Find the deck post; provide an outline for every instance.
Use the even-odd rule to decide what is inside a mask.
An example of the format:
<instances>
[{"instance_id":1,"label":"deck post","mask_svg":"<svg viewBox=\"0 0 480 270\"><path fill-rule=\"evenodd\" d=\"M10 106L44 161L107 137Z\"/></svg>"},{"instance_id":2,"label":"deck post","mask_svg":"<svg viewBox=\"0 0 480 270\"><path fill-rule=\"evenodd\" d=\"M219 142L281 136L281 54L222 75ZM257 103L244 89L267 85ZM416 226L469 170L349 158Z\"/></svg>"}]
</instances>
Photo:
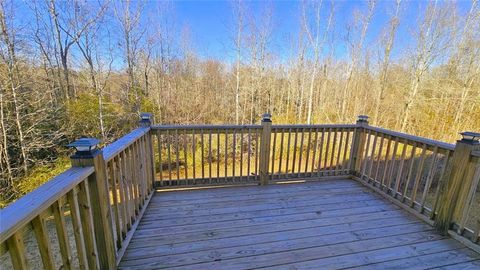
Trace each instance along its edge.
<instances>
[{"instance_id":1,"label":"deck post","mask_svg":"<svg viewBox=\"0 0 480 270\"><path fill-rule=\"evenodd\" d=\"M85 167L90 166L94 167L95 172L88 177L88 182L90 197L90 205L93 206L91 210L94 222L95 239L98 255L99 265L100 269L117 269L113 232L112 212L109 199L110 195L108 184L106 169L106 164L103 155L103 151L97 148L99 140L92 138L81 138L68 146L75 147L77 151L71 158L72 167Z\"/></svg>"},{"instance_id":2,"label":"deck post","mask_svg":"<svg viewBox=\"0 0 480 270\"><path fill-rule=\"evenodd\" d=\"M269 180L269 172L268 172L270 156L270 149L271 127L272 126L271 115L268 113L264 113L261 123L262 127L262 132L260 146L259 170L260 178L260 185L267 185Z\"/></svg>"},{"instance_id":3,"label":"deck post","mask_svg":"<svg viewBox=\"0 0 480 270\"><path fill-rule=\"evenodd\" d=\"M438 212L435 221L435 227L441 232L446 234L453 224L460 221L464 209L467 204L467 198L474 183L475 165L471 160L471 152L473 151L480 150L480 133L464 132L460 134L464 137L456 143L452 158L452 163L451 167L444 176L445 178L444 184L441 188L442 192L439 202Z\"/></svg>"},{"instance_id":4,"label":"deck post","mask_svg":"<svg viewBox=\"0 0 480 270\"><path fill-rule=\"evenodd\" d=\"M360 171L362 160L363 153L366 139L365 127L368 127L368 116L364 115L359 115L356 122L357 126L355 129L351 148L350 157L350 174L358 176Z\"/></svg>"},{"instance_id":5,"label":"deck post","mask_svg":"<svg viewBox=\"0 0 480 270\"><path fill-rule=\"evenodd\" d=\"M148 170L148 174L147 176L150 183L151 181L151 186L152 190L155 189L155 174L156 176L155 167L155 160L153 148L152 134L152 130L150 129L146 135L146 150ZM150 128L153 123L153 117L151 113L141 113L140 116L139 126L142 127L148 127Z\"/></svg>"}]
</instances>

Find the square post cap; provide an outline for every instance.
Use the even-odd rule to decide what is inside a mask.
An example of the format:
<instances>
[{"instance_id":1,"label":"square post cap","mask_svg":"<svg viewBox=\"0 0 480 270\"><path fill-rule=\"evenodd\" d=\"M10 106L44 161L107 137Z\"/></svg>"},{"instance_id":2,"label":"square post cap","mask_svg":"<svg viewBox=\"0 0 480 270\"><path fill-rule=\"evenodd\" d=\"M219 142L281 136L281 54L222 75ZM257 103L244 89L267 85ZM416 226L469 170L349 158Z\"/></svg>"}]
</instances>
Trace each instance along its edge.
<instances>
[{"instance_id":1,"label":"square post cap","mask_svg":"<svg viewBox=\"0 0 480 270\"><path fill-rule=\"evenodd\" d=\"M140 114L140 119L143 120L151 120L152 116L152 113L151 113L144 112Z\"/></svg>"},{"instance_id":2,"label":"square post cap","mask_svg":"<svg viewBox=\"0 0 480 270\"><path fill-rule=\"evenodd\" d=\"M86 156L90 156L97 151L98 146L100 142L100 140L93 138L84 137L77 140L67 145L67 147L74 148L76 149L76 153L71 157L76 157L81 156L85 157Z\"/></svg>"},{"instance_id":3,"label":"square post cap","mask_svg":"<svg viewBox=\"0 0 480 270\"><path fill-rule=\"evenodd\" d=\"M357 121L362 122L368 122L369 116L365 115L358 115Z\"/></svg>"},{"instance_id":4,"label":"square post cap","mask_svg":"<svg viewBox=\"0 0 480 270\"><path fill-rule=\"evenodd\" d=\"M271 114L269 113L264 113L262 116L262 122L271 122Z\"/></svg>"},{"instance_id":5,"label":"square post cap","mask_svg":"<svg viewBox=\"0 0 480 270\"><path fill-rule=\"evenodd\" d=\"M144 113L140 113L140 120L139 122L140 126L150 126L152 123L152 113L142 112Z\"/></svg>"},{"instance_id":6,"label":"square post cap","mask_svg":"<svg viewBox=\"0 0 480 270\"><path fill-rule=\"evenodd\" d=\"M461 141L464 142L471 144L478 144L480 139L480 133L476 132L461 132L460 134L462 137Z\"/></svg>"}]
</instances>

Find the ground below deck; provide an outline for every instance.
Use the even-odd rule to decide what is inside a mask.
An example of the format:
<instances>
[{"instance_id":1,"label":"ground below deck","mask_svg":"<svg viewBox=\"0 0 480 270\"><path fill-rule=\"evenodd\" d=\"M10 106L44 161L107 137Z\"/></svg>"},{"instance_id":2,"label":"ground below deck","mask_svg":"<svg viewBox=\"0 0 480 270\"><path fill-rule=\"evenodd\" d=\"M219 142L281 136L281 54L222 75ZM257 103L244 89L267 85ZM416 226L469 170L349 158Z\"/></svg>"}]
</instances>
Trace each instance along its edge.
<instances>
[{"instance_id":1,"label":"ground below deck","mask_svg":"<svg viewBox=\"0 0 480 270\"><path fill-rule=\"evenodd\" d=\"M158 268L181 269L256 269L261 268L284 269L428 269L432 268L449 269L480 269L480 255L467 248L455 240L437 234L432 227L406 212L357 182L345 179L292 184L236 187L181 191L158 192L154 195L136 231L120 264L120 269L153 269Z\"/></svg>"}]
</instances>

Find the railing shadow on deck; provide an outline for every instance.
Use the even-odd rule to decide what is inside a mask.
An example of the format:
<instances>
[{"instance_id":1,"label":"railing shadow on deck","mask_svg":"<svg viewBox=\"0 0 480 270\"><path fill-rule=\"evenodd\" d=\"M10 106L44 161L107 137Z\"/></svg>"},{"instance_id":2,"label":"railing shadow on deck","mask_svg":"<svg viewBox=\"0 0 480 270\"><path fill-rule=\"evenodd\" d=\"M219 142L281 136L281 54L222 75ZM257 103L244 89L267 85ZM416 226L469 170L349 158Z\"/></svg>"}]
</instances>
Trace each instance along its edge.
<instances>
[{"instance_id":1,"label":"railing shadow on deck","mask_svg":"<svg viewBox=\"0 0 480 270\"><path fill-rule=\"evenodd\" d=\"M179 126L151 125L151 115L142 113L141 126L103 149L95 149L96 145L88 145L88 151L80 147L72 158L72 167L1 211L1 223L0 234L2 267L21 269L41 263L46 268L115 269L120 261L155 189L240 185L264 185L297 181L316 181L320 179L353 178L376 191L388 199L478 251L480 238L480 188L480 149L477 137L466 135L454 145L370 126L367 117L361 115L356 124L328 125L273 125L269 115L265 115L261 125L213 125Z\"/></svg>"}]
</instances>

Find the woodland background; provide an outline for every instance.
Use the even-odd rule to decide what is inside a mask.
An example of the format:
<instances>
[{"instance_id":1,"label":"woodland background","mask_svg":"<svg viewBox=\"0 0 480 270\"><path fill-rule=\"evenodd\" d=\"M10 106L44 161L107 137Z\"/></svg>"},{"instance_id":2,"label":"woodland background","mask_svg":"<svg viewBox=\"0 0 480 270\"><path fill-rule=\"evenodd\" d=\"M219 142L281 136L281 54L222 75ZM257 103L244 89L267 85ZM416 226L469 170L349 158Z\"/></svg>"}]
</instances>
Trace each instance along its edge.
<instances>
[{"instance_id":1,"label":"woodland background","mask_svg":"<svg viewBox=\"0 0 480 270\"><path fill-rule=\"evenodd\" d=\"M272 46L272 34L276 32L275 2L262 2L262 10L253 9L250 2L231 2L231 21L226 22L225 30L230 32L229 57L221 58L206 57L197 51L187 25L175 19L175 10L170 2L144 2L116 1L44 0L28 1L0 0L0 205L4 205L34 188L69 166L66 144L81 136L99 137L105 145L136 127L139 112L153 112L157 124L231 123L242 124L257 123L264 112L272 113L274 123L354 123L358 114L368 114L373 125L453 143L459 137L458 131L480 131L480 10L478 1L461 2L467 9L460 9L457 2L416 2L393 1L380 3L375 1L362 2L352 13L346 24L338 23L343 2L314 1L301 2L299 16L285 19L297 20L298 32L284 38L281 53ZM372 18L380 13L388 17L383 25L372 25ZM408 35L398 36L398 29L408 22ZM407 5L416 12L407 14Z\"/></svg>"}]
</instances>

